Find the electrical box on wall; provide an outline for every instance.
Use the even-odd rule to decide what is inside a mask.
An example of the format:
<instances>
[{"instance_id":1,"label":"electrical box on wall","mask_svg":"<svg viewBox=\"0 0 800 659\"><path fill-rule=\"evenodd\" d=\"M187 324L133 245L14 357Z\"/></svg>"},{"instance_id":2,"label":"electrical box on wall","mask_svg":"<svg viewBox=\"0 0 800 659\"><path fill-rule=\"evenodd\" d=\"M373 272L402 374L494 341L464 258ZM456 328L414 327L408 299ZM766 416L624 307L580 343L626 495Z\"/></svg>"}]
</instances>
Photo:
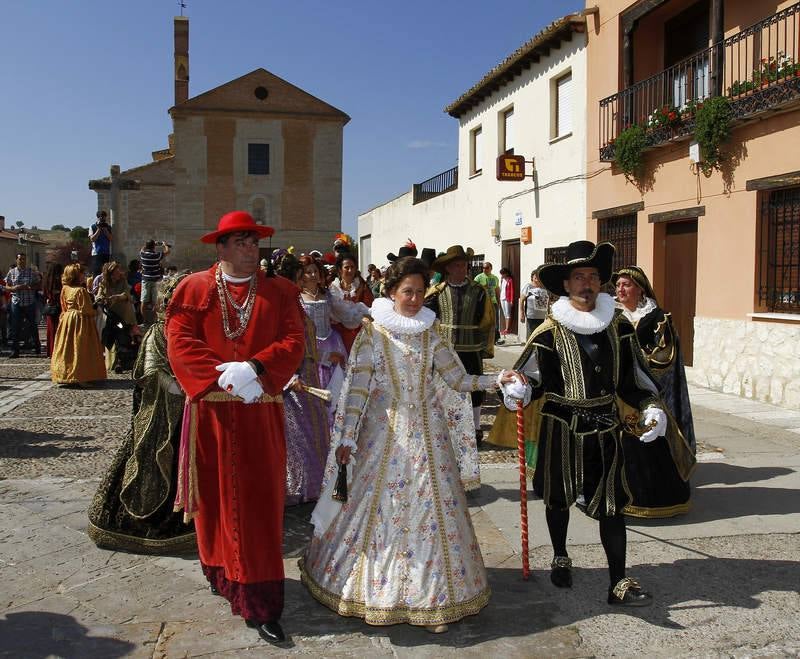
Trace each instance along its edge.
<instances>
[{"instance_id":1,"label":"electrical box on wall","mask_svg":"<svg viewBox=\"0 0 800 659\"><path fill-rule=\"evenodd\" d=\"M695 140L689 144L689 160L693 163L700 163L700 150L699 145Z\"/></svg>"},{"instance_id":2,"label":"electrical box on wall","mask_svg":"<svg viewBox=\"0 0 800 659\"><path fill-rule=\"evenodd\" d=\"M490 230L490 234L491 236L496 238L500 236L500 222L499 220L495 220Z\"/></svg>"}]
</instances>

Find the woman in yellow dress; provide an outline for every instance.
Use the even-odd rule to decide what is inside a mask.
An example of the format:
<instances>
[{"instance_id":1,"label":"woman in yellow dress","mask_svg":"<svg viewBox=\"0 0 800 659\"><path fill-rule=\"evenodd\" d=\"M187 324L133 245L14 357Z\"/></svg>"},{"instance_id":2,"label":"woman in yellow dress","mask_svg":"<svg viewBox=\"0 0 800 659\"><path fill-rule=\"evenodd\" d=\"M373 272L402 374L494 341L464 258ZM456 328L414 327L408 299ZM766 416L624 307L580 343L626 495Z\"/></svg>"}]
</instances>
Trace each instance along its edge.
<instances>
[{"instance_id":1,"label":"woman in yellow dress","mask_svg":"<svg viewBox=\"0 0 800 659\"><path fill-rule=\"evenodd\" d=\"M56 334L51 363L51 375L53 382L61 384L82 384L107 378L101 347L95 324L95 310L92 305L92 299L84 284L84 276L81 264L71 264L66 267L62 276L62 289L60 299L62 312Z\"/></svg>"}]
</instances>

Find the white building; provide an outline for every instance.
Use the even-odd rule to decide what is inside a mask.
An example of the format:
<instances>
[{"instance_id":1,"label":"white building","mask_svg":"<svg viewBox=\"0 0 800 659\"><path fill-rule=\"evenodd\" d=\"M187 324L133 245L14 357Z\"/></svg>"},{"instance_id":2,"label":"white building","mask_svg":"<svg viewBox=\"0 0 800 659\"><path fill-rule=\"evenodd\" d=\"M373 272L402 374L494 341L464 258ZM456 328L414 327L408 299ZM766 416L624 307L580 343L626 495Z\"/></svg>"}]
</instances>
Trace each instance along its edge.
<instances>
[{"instance_id":1,"label":"white building","mask_svg":"<svg viewBox=\"0 0 800 659\"><path fill-rule=\"evenodd\" d=\"M585 15L573 14L552 23L488 73L479 82L446 108L447 113L459 120L458 166L412 187L410 191L358 216L358 233L362 270L371 262L382 265L388 252L395 252L410 237L420 250L428 246L439 252L456 243L474 248L476 270L485 259L493 263L496 275L502 265L511 268L518 294L520 283L528 282L531 270L542 263L560 259L561 248L586 236L586 33ZM505 153L525 157L526 178L521 181L498 181L497 158Z\"/></svg>"}]
</instances>

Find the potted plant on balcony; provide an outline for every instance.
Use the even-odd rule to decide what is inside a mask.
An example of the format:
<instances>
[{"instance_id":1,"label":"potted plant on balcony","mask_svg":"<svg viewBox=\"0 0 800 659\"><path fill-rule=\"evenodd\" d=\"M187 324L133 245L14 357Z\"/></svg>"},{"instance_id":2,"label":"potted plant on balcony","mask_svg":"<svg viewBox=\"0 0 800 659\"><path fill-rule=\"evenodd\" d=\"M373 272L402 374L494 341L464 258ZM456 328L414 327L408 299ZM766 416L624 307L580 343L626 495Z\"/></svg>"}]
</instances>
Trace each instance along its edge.
<instances>
[{"instance_id":1,"label":"potted plant on balcony","mask_svg":"<svg viewBox=\"0 0 800 659\"><path fill-rule=\"evenodd\" d=\"M647 145L647 141L644 128L636 124L628 127L619 134L614 142L614 162L623 173L628 181L635 184L642 172L643 160L643 153Z\"/></svg>"},{"instance_id":2,"label":"potted plant on balcony","mask_svg":"<svg viewBox=\"0 0 800 659\"><path fill-rule=\"evenodd\" d=\"M647 125L649 129L657 129L665 126L674 127L681 123L681 113L676 107L668 105L664 105L653 110L648 117Z\"/></svg>"},{"instance_id":3,"label":"potted plant on balcony","mask_svg":"<svg viewBox=\"0 0 800 659\"><path fill-rule=\"evenodd\" d=\"M695 128L694 137L700 148L701 161L699 165L704 174L708 177L714 169L719 169L722 158L720 147L730 137L730 126L734 115L728 98L723 96L708 98L698 109L695 116Z\"/></svg>"},{"instance_id":4,"label":"potted plant on balcony","mask_svg":"<svg viewBox=\"0 0 800 659\"><path fill-rule=\"evenodd\" d=\"M689 99L679 108L680 118L681 122L686 122L694 117L698 109L702 107L702 100L693 99Z\"/></svg>"}]
</instances>

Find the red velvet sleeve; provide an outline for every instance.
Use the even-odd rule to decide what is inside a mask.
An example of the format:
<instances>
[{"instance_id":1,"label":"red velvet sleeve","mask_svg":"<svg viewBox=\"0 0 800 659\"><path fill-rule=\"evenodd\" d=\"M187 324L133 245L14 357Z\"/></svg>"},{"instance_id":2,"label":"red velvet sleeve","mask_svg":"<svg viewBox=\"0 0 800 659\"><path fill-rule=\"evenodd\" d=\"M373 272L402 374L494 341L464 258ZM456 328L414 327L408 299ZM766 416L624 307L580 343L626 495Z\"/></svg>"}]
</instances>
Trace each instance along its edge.
<instances>
[{"instance_id":1,"label":"red velvet sleeve","mask_svg":"<svg viewBox=\"0 0 800 659\"><path fill-rule=\"evenodd\" d=\"M298 289L288 282L280 287L280 301L281 311L278 334L275 341L265 349L252 356L264 366L264 372L260 377L265 392L272 395L278 394L297 370L304 356L305 344L305 331L303 314L298 297Z\"/></svg>"},{"instance_id":2,"label":"red velvet sleeve","mask_svg":"<svg viewBox=\"0 0 800 659\"><path fill-rule=\"evenodd\" d=\"M198 398L216 386L219 375L215 367L224 361L205 341L195 338L198 316L198 311L171 307L165 330L168 346L168 358L174 374L181 387L191 399Z\"/></svg>"}]
</instances>

